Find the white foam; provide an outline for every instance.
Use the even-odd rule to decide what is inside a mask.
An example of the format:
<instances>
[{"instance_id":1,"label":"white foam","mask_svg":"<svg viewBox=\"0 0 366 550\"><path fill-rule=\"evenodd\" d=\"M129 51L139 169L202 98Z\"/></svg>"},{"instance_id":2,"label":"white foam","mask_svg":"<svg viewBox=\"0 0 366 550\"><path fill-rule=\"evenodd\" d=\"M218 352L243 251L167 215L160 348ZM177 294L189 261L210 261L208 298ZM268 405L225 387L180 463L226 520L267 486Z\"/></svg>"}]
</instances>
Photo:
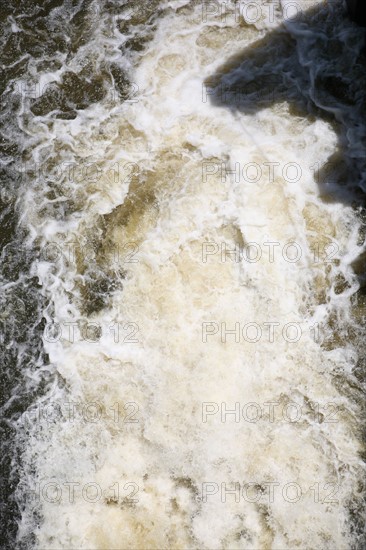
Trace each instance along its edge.
<instances>
[{"instance_id":1,"label":"white foam","mask_svg":"<svg viewBox=\"0 0 366 550\"><path fill-rule=\"evenodd\" d=\"M139 164L141 185L152 184L157 204L140 204L127 220L112 217L106 231L109 241L121 247L132 241L138 244L138 262L122 265L126 272L122 288L113 293L109 307L92 314L87 321L101 324L103 333L99 342L70 341L64 336L57 344L44 341L53 367L65 382L64 390L56 386L51 400L100 405L104 414L97 422L86 422L80 411L72 421L56 421L51 431L35 429L23 459L37 471L29 484L55 482L63 488L59 502L41 496L42 521L36 533L38 548L253 548L349 548L352 542L348 510L361 474L360 443L355 416L357 403L337 390L332 376L340 370L350 376L356 356L341 347L326 352L308 328L317 322L325 325L332 311L337 311L341 330L350 314L350 296L357 285L349 265L358 253L355 214L347 205L322 201L310 167L316 162L323 163L335 150L338 136L327 122L292 116L285 101L252 115L202 102L202 75L207 75L207 59L217 67L229 56L262 36L262 30L236 26L233 40L230 25L220 28L223 37L228 34L224 52L215 40L199 46L207 29L201 18L201 6L197 4L189 18L171 13L161 19L155 36L134 71L140 94L138 103L122 105L111 110L107 101L92 106L73 121L53 120L52 130L44 126L44 144L54 146L60 159L68 158L65 145L71 142L76 159L94 155L108 168L115 162ZM93 200L78 200L82 208L65 223L43 215L36 206L40 195L34 195L25 215L42 243L84 242L89 233L101 240L97 216L110 211L128 197L128 184L108 178L105 171L99 182L84 181L70 185L71 198L93 192ZM83 300L77 282L83 275L74 261L59 260L57 272L45 262L39 264L38 277L53 306L47 316L61 324L86 318L78 309ZM259 421L221 422L219 414L202 423L202 403L259 403L272 402L295 402L304 409L299 423ZM231 250L236 243L264 243L266 239L282 247L293 240L301 245L302 260L294 264L276 254L276 261L242 262L220 261L220 252L202 261L203 242L226 243ZM301 339L294 344L279 336L273 343L264 338L254 343L229 336L225 344L217 333L202 342L202 325L207 322L224 323L230 328L252 322L262 325L267 322L298 323L304 328ZM269 182L264 175L255 183L222 176L219 170L203 180L202 161L212 161L215 168L223 161L233 170L236 163L297 162L303 169L301 180L291 183L279 175ZM225 503L220 492L202 502L202 485L210 481L221 490L221 485L278 483L273 503L264 496L257 502L228 495ZM341 263L328 274L325 262L313 263L312 244L336 242ZM71 504L64 483L97 484L104 496L93 503L78 489ZM138 403L138 423L114 422L111 411L116 404ZM137 324L137 342L115 341L110 324ZM324 412L330 402L339 406L336 424L314 420L314 407ZM346 277L351 289L340 296L331 291L332 282L339 273ZM293 482L303 491L298 503L283 497L283 488ZM138 484L138 502L132 504L125 499L131 491L126 483ZM114 501L104 497L116 482L121 493ZM327 483L336 484L336 498L323 500L333 489ZM330 298L324 303L316 297L322 291ZM321 497L316 500L313 486L320 487ZM24 513L23 530L27 523L31 508ZM100 47L100 34L93 46Z\"/></svg>"}]
</instances>

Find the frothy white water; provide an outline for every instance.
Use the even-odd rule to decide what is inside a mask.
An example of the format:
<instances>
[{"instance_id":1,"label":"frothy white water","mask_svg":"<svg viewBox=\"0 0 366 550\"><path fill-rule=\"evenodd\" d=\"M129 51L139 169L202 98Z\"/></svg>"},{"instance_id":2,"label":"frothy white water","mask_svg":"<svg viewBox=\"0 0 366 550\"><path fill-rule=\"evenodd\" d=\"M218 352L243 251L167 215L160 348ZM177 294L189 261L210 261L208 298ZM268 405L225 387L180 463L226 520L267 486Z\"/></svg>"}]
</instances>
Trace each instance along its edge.
<instances>
[{"instance_id":1,"label":"frothy white water","mask_svg":"<svg viewBox=\"0 0 366 550\"><path fill-rule=\"evenodd\" d=\"M35 186L25 199L24 215L37 243L56 243L63 256L34 266L50 305L44 316L61 327L61 339L45 334L45 347L58 380L47 402L35 404L36 420L23 457L33 471L30 486L36 493L24 514L22 532L29 530L32 511L39 506L43 520L37 530L38 548L120 549L125 548L350 548L356 541L351 529L350 510L357 508L362 472L358 393L337 386L339 376L347 388L357 356L341 336L352 322L350 297L358 287L350 265L360 252L357 214L349 205L322 200L312 167L318 162L321 167L338 148L334 127L327 121L294 113L285 99L252 113L213 103L204 84L230 56L246 49L277 25L264 19L250 26L224 22L218 14L203 22L201 4L182 10L172 2L142 56L134 61L133 79L139 89L138 100L118 105L109 98L79 113L74 121L34 118L32 132L40 142L32 160L40 162L45 151L60 166L67 162L99 162L99 177L72 176L63 168L63 199L75 211L62 221L53 215L55 203ZM105 307L86 307L93 273L114 283ZM103 34L103 24L86 47L94 55L116 56L120 37ZM245 256L247 243L255 243L262 255L256 262ZM42 407L57 403L59 413L51 423ZM78 336L87 323L99 331L98 338ZM322 339L333 327L339 341L324 347ZM95 251L86 258L79 248L90 242ZM297 261L293 259L288 243L296 243ZM338 280L343 280L344 292L335 291ZM299 179L290 170L301 167ZM250 169L262 168L258 178ZM241 252L237 262L230 251ZM73 339L71 322L78 325ZM268 243L276 243L270 256Z\"/></svg>"}]
</instances>

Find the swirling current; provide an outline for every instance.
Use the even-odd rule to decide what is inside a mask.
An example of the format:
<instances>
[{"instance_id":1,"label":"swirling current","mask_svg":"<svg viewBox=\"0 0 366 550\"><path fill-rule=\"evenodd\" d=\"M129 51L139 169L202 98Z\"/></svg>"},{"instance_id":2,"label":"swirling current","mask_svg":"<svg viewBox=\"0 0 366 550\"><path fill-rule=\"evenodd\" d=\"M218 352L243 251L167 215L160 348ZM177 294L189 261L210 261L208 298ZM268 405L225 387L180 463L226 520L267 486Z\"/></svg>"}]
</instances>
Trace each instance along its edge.
<instances>
[{"instance_id":1,"label":"swirling current","mask_svg":"<svg viewBox=\"0 0 366 550\"><path fill-rule=\"evenodd\" d=\"M207 550L362 549L365 545L365 319L366 61L365 30L348 18L345 2L312 0L235 1L163 0L10 0L1 6L1 203L1 430L4 443L1 460L3 547L30 550L202 549Z\"/></svg>"}]
</instances>

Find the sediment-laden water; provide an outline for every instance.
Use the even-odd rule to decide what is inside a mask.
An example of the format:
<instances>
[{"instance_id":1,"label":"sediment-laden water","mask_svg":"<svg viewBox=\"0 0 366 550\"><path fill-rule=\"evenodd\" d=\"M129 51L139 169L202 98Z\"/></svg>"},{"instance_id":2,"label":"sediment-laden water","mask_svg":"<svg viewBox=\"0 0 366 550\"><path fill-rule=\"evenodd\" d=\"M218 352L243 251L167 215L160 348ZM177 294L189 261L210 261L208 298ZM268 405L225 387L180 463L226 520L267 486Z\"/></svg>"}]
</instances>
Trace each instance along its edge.
<instances>
[{"instance_id":1,"label":"sediment-laden water","mask_svg":"<svg viewBox=\"0 0 366 550\"><path fill-rule=\"evenodd\" d=\"M343 2L216 2L139 0L135 2L10 2L2 7L2 189L2 345L3 431L7 443L3 463L5 546L27 549L296 549L358 549L363 547L364 487L364 260L366 165L365 158L365 32L347 19Z\"/></svg>"}]
</instances>

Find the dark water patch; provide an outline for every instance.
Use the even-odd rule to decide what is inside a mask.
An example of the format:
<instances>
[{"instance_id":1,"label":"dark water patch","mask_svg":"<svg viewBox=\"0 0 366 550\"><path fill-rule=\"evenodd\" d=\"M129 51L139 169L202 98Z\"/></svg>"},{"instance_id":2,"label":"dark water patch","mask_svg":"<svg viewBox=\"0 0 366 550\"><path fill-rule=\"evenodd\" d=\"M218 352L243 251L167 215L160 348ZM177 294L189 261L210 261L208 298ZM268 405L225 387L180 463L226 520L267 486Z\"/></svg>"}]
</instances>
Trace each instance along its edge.
<instances>
[{"instance_id":1,"label":"dark water patch","mask_svg":"<svg viewBox=\"0 0 366 550\"><path fill-rule=\"evenodd\" d=\"M18 257L18 262L14 260L15 267L12 278L6 280L11 284L3 295L4 304L2 304L0 326L1 335L0 352L2 361L0 381L1 391L1 416L0 433L2 441L2 452L0 460L1 479L3 503L0 513L3 529L2 548L14 548L17 531L17 523L20 519L21 511L14 493L22 477L22 462L21 458L24 442L15 424L16 420L47 388L50 382L49 376L43 368L48 360L43 351L42 340L44 325L42 318L43 301L39 294L37 282L29 272L29 263L22 261ZM9 268L6 261L2 264ZM18 247L22 244L18 240Z\"/></svg>"},{"instance_id":2,"label":"dark water patch","mask_svg":"<svg viewBox=\"0 0 366 550\"><path fill-rule=\"evenodd\" d=\"M48 86L45 92L40 98L36 99L31 102L31 110L34 115L39 116L44 116L53 111L61 111L61 114L66 114L75 113L75 110L80 110L88 108L92 104L100 101L105 97L107 90L102 75L96 75L88 80L81 78L76 74L71 72L66 72L63 76L60 84L53 83L52 85Z\"/></svg>"},{"instance_id":3,"label":"dark water patch","mask_svg":"<svg viewBox=\"0 0 366 550\"><path fill-rule=\"evenodd\" d=\"M115 290L122 288L121 280L113 278L101 270L89 269L85 275L83 284L81 287L82 303L81 312L88 316L99 312L111 305L111 296Z\"/></svg>"},{"instance_id":4,"label":"dark water patch","mask_svg":"<svg viewBox=\"0 0 366 550\"><path fill-rule=\"evenodd\" d=\"M131 87L131 83L129 78L127 72L123 69L116 63L111 63L109 67L111 74L113 78L114 85L119 94L119 96L122 100L126 100L130 97Z\"/></svg>"}]
</instances>

